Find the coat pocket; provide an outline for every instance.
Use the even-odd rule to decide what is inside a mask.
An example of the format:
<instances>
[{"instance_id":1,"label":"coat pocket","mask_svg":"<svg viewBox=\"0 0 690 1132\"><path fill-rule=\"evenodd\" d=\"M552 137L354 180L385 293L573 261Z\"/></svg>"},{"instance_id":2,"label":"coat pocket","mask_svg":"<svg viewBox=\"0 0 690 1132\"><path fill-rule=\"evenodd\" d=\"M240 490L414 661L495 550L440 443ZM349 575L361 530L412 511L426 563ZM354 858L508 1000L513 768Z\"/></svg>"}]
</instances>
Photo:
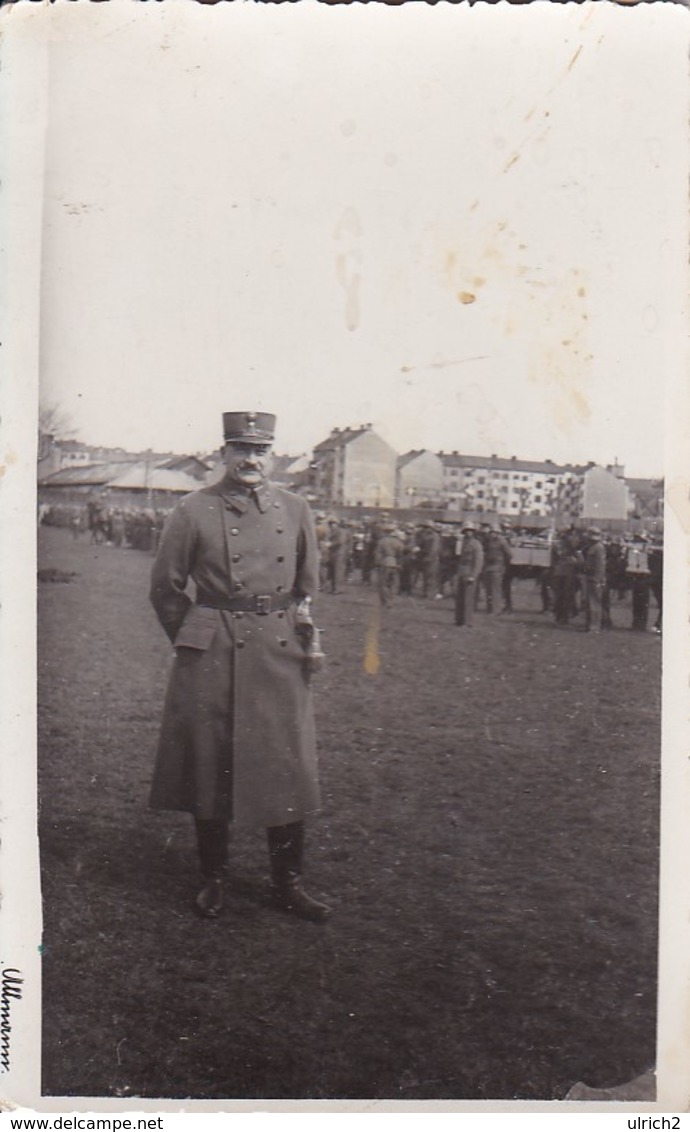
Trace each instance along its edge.
<instances>
[{"instance_id":1,"label":"coat pocket","mask_svg":"<svg viewBox=\"0 0 690 1132\"><path fill-rule=\"evenodd\" d=\"M217 630L219 619L219 612L215 609L200 606L192 605L188 611L182 624L173 642L174 648L183 647L205 651L210 647Z\"/></svg>"}]
</instances>

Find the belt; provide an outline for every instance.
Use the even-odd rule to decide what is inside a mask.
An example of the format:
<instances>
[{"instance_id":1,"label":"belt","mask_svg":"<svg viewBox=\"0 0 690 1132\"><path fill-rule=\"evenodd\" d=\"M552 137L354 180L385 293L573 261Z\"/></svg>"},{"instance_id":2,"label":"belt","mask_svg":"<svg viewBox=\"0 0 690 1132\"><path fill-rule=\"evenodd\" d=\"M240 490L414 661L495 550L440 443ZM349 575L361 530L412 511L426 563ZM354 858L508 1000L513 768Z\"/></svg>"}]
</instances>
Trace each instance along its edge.
<instances>
[{"instance_id":1,"label":"belt","mask_svg":"<svg viewBox=\"0 0 690 1132\"><path fill-rule=\"evenodd\" d=\"M202 607L237 612L251 612L261 615L267 615L273 611L286 610L296 601L291 593L281 593L277 594L245 595L220 599L206 598L198 600L196 604Z\"/></svg>"}]
</instances>

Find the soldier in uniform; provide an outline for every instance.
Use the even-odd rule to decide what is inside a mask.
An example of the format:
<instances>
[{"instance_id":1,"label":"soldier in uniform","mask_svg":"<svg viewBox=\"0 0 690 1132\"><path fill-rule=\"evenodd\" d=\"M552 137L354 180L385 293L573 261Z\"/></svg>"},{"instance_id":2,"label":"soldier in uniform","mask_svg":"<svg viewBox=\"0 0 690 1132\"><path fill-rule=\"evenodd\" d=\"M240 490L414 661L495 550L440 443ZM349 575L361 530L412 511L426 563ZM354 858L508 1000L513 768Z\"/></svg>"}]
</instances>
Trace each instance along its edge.
<instances>
[{"instance_id":1,"label":"soldier in uniform","mask_svg":"<svg viewBox=\"0 0 690 1132\"><path fill-rule=\"evenodd\" d=\"M662 629L663 595L663 537L657 536L650 546L648 553L648 565L650 573L650 589L655 599L657 606L657 617L653 627L654 632L661 633Z\"/></svg>"},{"instance_id":2,"label":"soldier in uniform","mask_svg":"<svg viewBox=\"0 0 690 1132\"><path fill-rule=\"evenodd\" d=\"M650 599L650 583L651 579L648 555L648 536L643 532L635 537L633 545L628 548L627 561L627 572L632 591L632 629L638 631L647 631Z\"/></svg>"},{"instance_id":3,"label":"soldier in uniform","mask_svg":"<svg viewBox=\"0 0 690 1132\"><path fill-rule=\"evenodd\" d=\"M500 600L503 593L503 582L506 571L510 568L512 553L509 545L498 529L490 528L484 547L484 566L482 575L486 596L486 609L489 614L498 613Z\"/></svg>"},{"instance_id":4,"label":"soldier in uniform","mask_svg":"<svg viewBox=\"0 0 690 1132\"><path fill-rule=\"evenodd\" d=\"M388 607L393 597L398 590L400 565L402 557L403 545L397 534L394 523L386 523L383 528L383 534L378 542L376 550L376 564L378 576L378 586L379 598L382 606Z\"/></svg>"},{"instance_id":5,"label":"soldier in uniform","mask_svg":"<svg viewBox=\"0 0 690 1132\"><path fill-rule=\"evenodd\" d=\"M307 894L301 883L305 818L320 807L307 639L313 630L304 606L318 588L318 553L313 522L307 501L272 484L267 479L276 418L266 413L231 412L223 414L225 475L222 481L190 494L179 503L166 526L152 573L151 602L176 651L165 704L150 800L153 809L186 811L193 814L203 883L194 905L200 916L215 918L223 906L223 880L227 871L229 823L267 829L273 903L283 911L314 921L326 919L330 909ZM197 587L194 601L185 592L190 577Z\"/></svg>"},{"instance_id":6,"label":"soldier in uniform","mask_svg":"<svg viewBox=\"0 0 690 1132\"><path fill-rule=\"evenodd\" d=\"M604 590L606 583L606 552L601 531L597 528L593 527L589 529L583 553L584 566L583 581L583 597L585 616L585 631L597 632L606 626L606 619L604 603Z\"/></svg>"},{"instance_id":7,"label":"soldier in uniform","mask_svg":"<svg viewBox=\"0 0 690 1132\"><path fill-rule=\"evenodd\" d=\"M473 524L468 522L463 525L462 539L458 546L458 564L455 609L455 624L461 626L472 627L475 609L476 586L482 572L484 553L481 541L475 537L475 529Z\"/></svg>"},{"instance_id":8,"label":"soldier in uniform","mask_svg":"<svg viewBox=\"0 0 690 1132\"><path fill-rule=\"evenodd\" d=\"M434 597L438 594L441 538L432 521L426 520L422 525L418 540L420 550L419 559L423 585L422 596L425 598Z\"/></svg>"},{"instance_id":9,"label":"soldier in uniform","mask_svg":"<svg viewBox=\"0 0 690 1132\"><path fill-rule=\"evenodd\" d=\"M328 574L331 594L340 594L345 581L348 550L348 540L345 528L334 518L329 519Z\"/></svg>"},{"instance_id":10,"label":"soldier in uniform","mask_svg":"<svg viewBox=\"0 0 690 1132\"><path fill-rule=\"evenodd\" d=\"M556 623L566 625L575 613L575 597L577 582L577 573L582 561L577 546L574 532L561 531L552 544L550 570L554 596L554 610Z\"/></svg>"}]
</instances>

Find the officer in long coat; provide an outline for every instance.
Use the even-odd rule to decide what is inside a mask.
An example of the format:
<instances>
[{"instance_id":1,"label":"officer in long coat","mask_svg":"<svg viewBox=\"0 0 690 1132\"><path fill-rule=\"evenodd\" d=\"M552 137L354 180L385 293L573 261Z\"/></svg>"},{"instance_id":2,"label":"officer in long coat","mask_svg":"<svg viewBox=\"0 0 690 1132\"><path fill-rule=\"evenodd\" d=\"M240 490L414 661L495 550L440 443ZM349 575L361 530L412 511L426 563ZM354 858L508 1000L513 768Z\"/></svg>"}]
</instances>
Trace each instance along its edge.
<instances>
[{"instance_id":1,"label":"officer in long coat","mask_svg":"<svg viewBox=\"0 0 690 1132\"><path fill-rule=\"evenodd\" d=\"M223 879L227 870L228 824L267 828L273 900L280 909L313 920L326 919L330 909L307 894L301 884L305 818L320 807L308 643L313 634L306 600L319 589L319 559L313 522L307 501L270 483L267 478L275 424L272 414L232 412L223 414L225 475L222 481L183 497L166 526L152 572L151 602L176 651L165 704L150 800L153 809L186 811L193 814L204 884L194 904L199 915L217 917L223 903ZM186 591L190 578L196 586L193 599Z\"/></svg>"}]
</instances>

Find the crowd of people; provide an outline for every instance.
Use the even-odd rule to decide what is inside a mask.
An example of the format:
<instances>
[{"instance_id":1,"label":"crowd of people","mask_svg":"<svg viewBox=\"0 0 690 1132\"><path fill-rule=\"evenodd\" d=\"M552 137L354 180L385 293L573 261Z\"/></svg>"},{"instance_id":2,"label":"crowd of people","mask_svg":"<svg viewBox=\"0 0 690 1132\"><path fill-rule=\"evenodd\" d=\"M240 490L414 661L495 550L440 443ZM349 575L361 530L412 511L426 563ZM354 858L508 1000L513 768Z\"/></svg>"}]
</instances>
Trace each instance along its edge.
<instances>
[{"instance_id":1,"label":"crowd of people","mask_svg":"<svg viewBox=\"0 0 690 1132\"><path fill-rule=\"evenodd\" d=\"M321 560L321 589L334 594L341 593L346 582L358 579L365 585L376 584L382 606L388 606L396 595L433 599L454 598L456 624L472 627L476 611L482 609L489 615L513 612L513 582L527 573L533 577L540 590L542 612L553 614L556 624L566 625L580 617L585 631L596 632L612 628L611 603L632 594L632 630L647 630L652 596L657 610L652 630L661 633L663 558L662 539L643 533L607 537L596 527L547 531L530 540L527 530L516 530L507 523L441 523L428 520L418 523L398 523L388 518L359 523L319 513L316 524ZM526 569L516 561L518 549L526 540L541 546L541 565Z\"/></svg>"},{"instance_id":2,"label":"crowd of people","mask_svg":"<svg viewBox=\"0 0 690 1132\"><path fill-rule=\"evenodd\" d=\"M89 500L83 503L41 504L39 508L39 523L67 528L71 531L74 539L88 538L91 544L130 548L155 553L164 527L172 508L113 505L104 500Z\"/></svg>"},{"instance_id":3,"label":"crowd of people","mask_svg":"<svg viewBox=\"0 0 690 1132\"><path fill-rule=\"evenodd\" d=\"M396 595L426 599L453 598L456 623L472 627L477 610L491 615L512 612L515 579L530 573L539 589L542 611L553 615L556 624L566 625L578 619L587 631L595 632L612 628L611 604L632 595L632 629L646 631L652 598L656 614L651 630L660 634L662 625L663 544L661 538L645 532L607 537L598 528L545 531L536 536L507 522L399 522L385 516L360 522L318 512L315 519L320 555L320 589L336 595L353 581L376 586L382 606L389 606ZM114 505L103 499L81 503L40 505L39 522L70 528L74 538L88 538L91 543L135 549L155 553L171 508ZM542 566L526 571L517 561L519 548L528 541L541 547Z\"/></svg>"}]
</instances>

